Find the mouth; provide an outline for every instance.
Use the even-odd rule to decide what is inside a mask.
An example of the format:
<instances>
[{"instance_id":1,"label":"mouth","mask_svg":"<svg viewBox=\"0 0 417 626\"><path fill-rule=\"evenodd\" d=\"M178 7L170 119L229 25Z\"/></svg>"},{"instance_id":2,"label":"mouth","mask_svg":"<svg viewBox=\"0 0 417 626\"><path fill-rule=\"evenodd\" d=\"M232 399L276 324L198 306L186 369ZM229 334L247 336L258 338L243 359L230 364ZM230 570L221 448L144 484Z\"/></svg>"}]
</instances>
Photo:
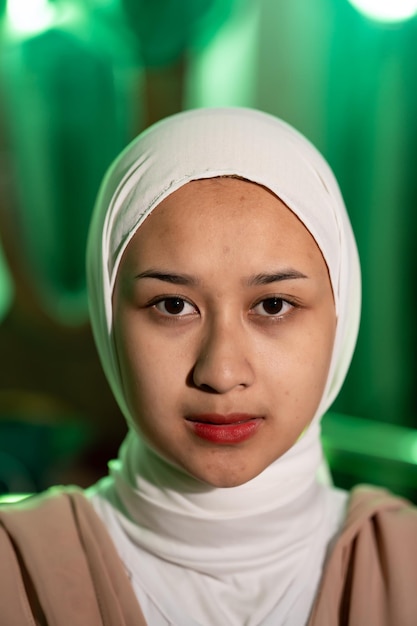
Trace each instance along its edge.
<instances>
[{"instance_id":1,"label":"mouth","mask_svg":"<svg viewBox=\"0 0 417 626\"><path fill-rule=\"evenodd\" d=\"M263 420L262 416L240 413L227 414L229 415L213 414L206 414L187 416L186 421L194 434L198 437L209 442L221 445L230 445L242 443L254 436L262 424Z\"/></svg>"}]
</instances>

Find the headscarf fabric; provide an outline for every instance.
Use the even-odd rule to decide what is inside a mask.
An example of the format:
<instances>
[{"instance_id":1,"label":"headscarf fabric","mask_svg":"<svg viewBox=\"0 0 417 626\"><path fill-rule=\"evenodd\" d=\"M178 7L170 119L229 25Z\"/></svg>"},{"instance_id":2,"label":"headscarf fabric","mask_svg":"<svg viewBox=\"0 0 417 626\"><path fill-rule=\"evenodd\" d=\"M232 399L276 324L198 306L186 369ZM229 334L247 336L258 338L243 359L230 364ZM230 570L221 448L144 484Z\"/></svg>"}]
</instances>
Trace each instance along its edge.
<instances>
[{"instance_id":1,"label":"headscarf fabric","mask_svg":"<svg viewBox=\"0 0 417 626\"><path fill-rule=\"evenodd\" d=\"M107 378L131 428L120 452L119 460L111 465L111 482L97 491L110 506L98 507L114 530L115 541L132 543L146 565L146 581L132 549L123 550L133 580L153 598L159 598L162 613L172 613L172 607L182 605L172 623L191 624L226 623L232 626L272 625L299 626L305 622L315 596L328 543L336 531L340 509L329 488L321 485L316 477L322 462L320 419L340 391L352 356L358 331L360 311L360 274L357 248L342 196L330 167L310 142L286 123L264 112L241 108L216 108L186 111L155 124L131 143L110 168L99 192L90 231L87 262L91 320L96 343ZM265 187L281 199L313 235L327 265L334 296L337 322L333 354L323 395L314 418L302 437L281 457L254 479L233 489L217 489L198 483L159 457L141 440L125 402L113 337L112 295L121 258L136 231L162 200L192 180L212 178L222 176L236 176ZM176 596L176 589L188 590L179 600Z\"/></svg>"},{"instance_id":2,"label":"headscarf fabric","mask_svg":"<svg viewBox=\"0 0 417 626\"><path fill-rule=\"evenodd\" d=\"M286 123L268 114L245 108L213 108L188 111L170 117L154 125L130 144L110 168L100 189L90 229L87 257L87 276L89 288L91 322L103 367L113 391L122 408L126 412L112 337L112 294L120 261L124 251L141 224L163 199L190 181L221 176L239 176L269 189L290 208L312 234L326 261L332 285L338 321L334 352L327 385L319 411L320 415L331 405L341 387L351 360L358 331L360 311L360 274L357 250L350 223L338 185L329 166L312 144Z\"/></svg>"}]
</instances>

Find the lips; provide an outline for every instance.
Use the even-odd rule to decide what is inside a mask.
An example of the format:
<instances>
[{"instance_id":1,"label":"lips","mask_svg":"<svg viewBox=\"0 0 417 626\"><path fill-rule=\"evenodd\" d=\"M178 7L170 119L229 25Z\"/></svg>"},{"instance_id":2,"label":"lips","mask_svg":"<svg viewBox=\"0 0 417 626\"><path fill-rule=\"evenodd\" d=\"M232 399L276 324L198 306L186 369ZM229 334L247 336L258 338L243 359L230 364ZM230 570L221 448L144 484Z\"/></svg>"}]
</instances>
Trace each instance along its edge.
<instances>
[{"instance_id":1,"label":"lips","mask_svg":"<svg viewBox=\"0 0 417 626\"><path fill-rule=\"evenodd\" d=\"M243 413L236 413L224 415L214 414L207 414L193 415L186 418L186 420L193 432L199 438L215 444L226 445L239 444L249 439L256 434L264 419L260 416Z\"/></svg>"}]
</instances>

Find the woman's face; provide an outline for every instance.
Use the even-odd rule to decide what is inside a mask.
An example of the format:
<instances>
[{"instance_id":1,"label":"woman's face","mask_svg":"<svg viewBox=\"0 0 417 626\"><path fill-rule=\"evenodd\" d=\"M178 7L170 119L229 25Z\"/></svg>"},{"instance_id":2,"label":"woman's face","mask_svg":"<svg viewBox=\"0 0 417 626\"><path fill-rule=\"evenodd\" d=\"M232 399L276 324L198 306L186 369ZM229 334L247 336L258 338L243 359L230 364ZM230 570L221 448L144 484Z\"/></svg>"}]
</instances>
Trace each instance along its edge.
<instances>
[{"instance_id":1,"label":"woman's face","mask_svg":"<svg viewBox=\"0 0 417 626\"><path fill-rule=\"evenodd\" d=\"M127 404L139 432L155 451L196 478L216 487L237 486L255 477L293 445L314 416L323 392L329 368L335 332L336 320L332 290L326 265L313 238L296 216L275 195L255 184L234 178L218 178L188 183L163 201L139 229L124 254L117 277L113 302L115 342Z\"/></svg>"}]
</instances>

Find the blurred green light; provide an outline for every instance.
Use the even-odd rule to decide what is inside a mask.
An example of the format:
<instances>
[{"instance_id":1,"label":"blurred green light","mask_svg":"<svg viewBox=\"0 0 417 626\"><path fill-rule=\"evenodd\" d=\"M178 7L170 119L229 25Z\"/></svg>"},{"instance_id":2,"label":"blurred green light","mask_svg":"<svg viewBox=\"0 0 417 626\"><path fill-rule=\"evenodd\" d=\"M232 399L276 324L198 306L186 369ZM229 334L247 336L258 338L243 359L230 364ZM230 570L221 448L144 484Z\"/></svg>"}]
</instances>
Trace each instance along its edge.
<instances>
[{"instance_id":1,"label":"blurred green light","mask_svg":"<svg viewBox=\"0 0 417 626\"><path fill-rule=\"evenodd\" d=\"M8 0L7 5L7 15L10 27L15 31L22 33L33 33L41 31L47 28L54 20L55 10L48 0Z\"/></svg>"},{"instance_id":2,"label":"blurred green light","mask_svg":"<svg viewBox=\"0 0 417 626\"><path fill-rule=\"evenodd\" d=\"M417 430L394 424L385 423L329 412L323 420L323 441L328 447L359 455L363 455L370 459L371 458L417 466Z\"/></svg>"},{"instance_id":3,"label":"blurred green light","mask_svg":"<svg viewBox=\"0 0 417 626\"><path fill-rule=\"evenodd\" d=\"M413 462L417 465L417 434L412 440L410 437L409 448L410 458L411 458Z\"/></svg>"},{"instance_id":4,"label":"blurred green light","mask_svg":"<svg viewBox=\"0 0 417 626\"><path fill-rule=\"evenodd\" d=\"M27 498L33 494L6 494L1 496L0 497L0 505L7 504L13 504Z\"/></svg>"},{"instance_id":5,"label":"blurred green light","mask_svg":"<svg viewBox=\"0 0 417 626\"><path fill-rule=\"evenodd\" d=\"M26 35L35 34L47 30L52 26L56 26L63 25L69 21L79 17L82 13L82 4L68 0L60 0L60 3L55 0L7 0L7 7L6 11L7 19L7 29L12 33L19 35Z\"/></svg>"},{"instance_id":6,"label":"blurred green light","mask_svg":"<svg viewBox=\"0 0 417 626\"><path fill-rule=\"evenodd\" d=\"M400 22L414 17L417 13L417 0L349 0L354 7L367 17L380 22Z\"/></svg>"},{"instance_id":7,"label":"blurred green light","mask_svg":"<svg viewBox=\"0 0 417 626\"><path fill-rule=\"evenodd\" d=\"M8 311L12 301L14 291L13 286L12 280L7 267L1 247L0 248L0 322Z\"/></svg>"}]
</instances>

